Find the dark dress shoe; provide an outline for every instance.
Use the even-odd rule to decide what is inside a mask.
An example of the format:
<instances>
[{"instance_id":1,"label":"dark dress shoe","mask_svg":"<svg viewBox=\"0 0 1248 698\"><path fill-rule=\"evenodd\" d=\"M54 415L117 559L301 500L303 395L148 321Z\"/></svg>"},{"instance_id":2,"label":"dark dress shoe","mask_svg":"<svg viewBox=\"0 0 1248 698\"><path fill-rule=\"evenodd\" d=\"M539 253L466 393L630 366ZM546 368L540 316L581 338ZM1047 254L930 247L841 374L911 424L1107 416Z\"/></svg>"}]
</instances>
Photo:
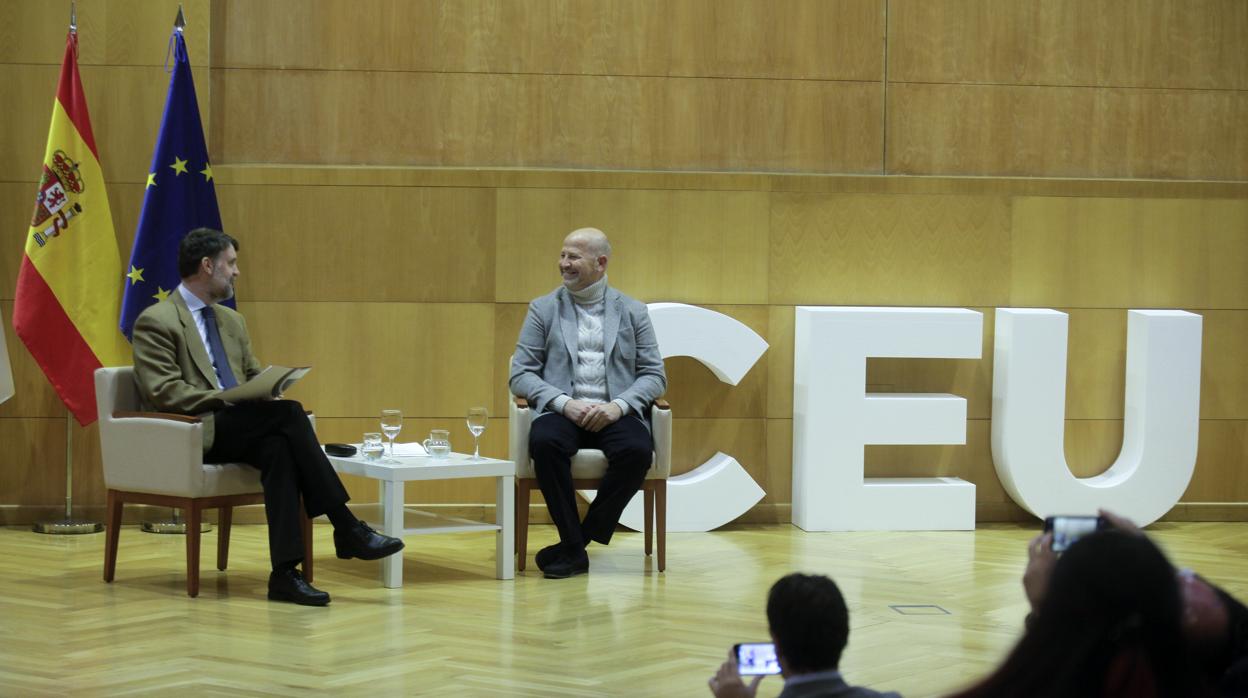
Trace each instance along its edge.
<instances>
[{"instance_id":1,"label":"dark dress shoe","mask_svg":"<svg viewBox=\"0 0 1248 698\"><path fill-rule=\"evenodd\" d=\"M357 558L364 560L376 560L393 554L403 549L404 545L403 540L378 533L362 521L357 521L354 525L342 528L335 528L333 535L337 557L341 559Z\"/></svg>"},{"instance_id":2,"label":"dark dress shoe","mask_svg":"<svg viewBox=\"0 0 1248 698\"><path fill-rule=\"evenodd\" d=\"M326 592L316 589L304 580L299 571L295 569L274 570L270 577L268 587L268 600L286 601L301 605L312 606L327 606L330 602L330 595Z\"/></svg>"},{"instance_id":3,"label":"dark dress shoe","mask_svg":"<svg viewBox=\"0 0 1248 698\"><path fill-rule=\"evenodd\" d=\"M570 554L566 553L561 555L554 561L550 563L543 569L544 577L548 579L562 579L587 573L589 566L588 554L581 550Z\"/></svg>"},{"instance_id":4,"label":"dark dress shoe","mask_svg":"<svg viewBox=\"0 0 1248 698\"><path fill-rule=\"evenodd\" d=\"M545 570L546 567L559 558L563 551L562 543L555 543L555 544L545 547L538 551L535 557L535 562L539 570Z\"/></svg>"}]
</instances>

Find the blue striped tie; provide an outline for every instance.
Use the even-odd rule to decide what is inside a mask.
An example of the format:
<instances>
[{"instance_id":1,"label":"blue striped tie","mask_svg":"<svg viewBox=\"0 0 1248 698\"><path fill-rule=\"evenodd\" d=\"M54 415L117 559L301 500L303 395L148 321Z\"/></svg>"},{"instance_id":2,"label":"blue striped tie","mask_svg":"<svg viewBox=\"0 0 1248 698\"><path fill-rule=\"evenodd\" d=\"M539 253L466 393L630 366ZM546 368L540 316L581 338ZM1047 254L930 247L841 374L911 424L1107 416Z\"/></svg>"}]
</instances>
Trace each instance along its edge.
<instances>
[{"instance_id":1,"label":"blue striped tie","mask_svg":"<svg viewBox=\"0 0 1248 698\"><path fill-rule=\"evenodd\" d=\"M215 313L213 306L205 306L201 311L204 321L215 370L223 389L229 389L238 385L229 363L220 335Z\"/></svg>"}]
</instances>

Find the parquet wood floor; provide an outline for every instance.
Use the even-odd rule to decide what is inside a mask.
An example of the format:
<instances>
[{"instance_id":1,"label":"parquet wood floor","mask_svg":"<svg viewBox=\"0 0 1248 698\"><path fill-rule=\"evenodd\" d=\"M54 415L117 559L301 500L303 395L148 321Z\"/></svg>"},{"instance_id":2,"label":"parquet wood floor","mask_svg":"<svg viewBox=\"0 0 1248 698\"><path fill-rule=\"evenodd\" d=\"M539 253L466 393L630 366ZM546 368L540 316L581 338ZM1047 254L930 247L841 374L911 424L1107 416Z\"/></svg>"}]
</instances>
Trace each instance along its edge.
<instances>
[{"instance_id":1,"label":"parquet wood floor","mask_svg":"<svg viewBox=\"0 0 1248 698\"><path fill-rule=\"evenodd\" d=\"M229 571L214 569L215 532L205 535L201 596L192 600L185 595L182 537L143 534L134 526L123 531L115 584L101 582L104 535L47 537L18 528L0 528L0 696L104 695L581 696L707 696L706 681L734 642L767 639L763 606L770 583L793 569L828 574L838 581L850 606L852 631L842 669L850 681L917 697L941 695L986 672L1014 642L1026 610L1019 580L1032 528L988 523L975 532L871 533L807 533L787 525L739 526L711 533L669 534L667 571L659 575L643 556L641 534L619 533L610 547L591 546L591 574L567 580L543 580L533 565L513 581L496 581L489 533L409 537L403 589L382 589L376 562L342 561L332 556L331 528L317 525L317 585L333 594L332 606L320 610L266 601L267 534L264 526L235 526ZM1248 594L1248 524L1164 523L1150 531L1178 564L1193 567L1241 598ZM531 551L553 540L553 527L533 527ZM758 696L774 696L782 689L779 678L767 678Z\"/></svg>"}]
</instances>

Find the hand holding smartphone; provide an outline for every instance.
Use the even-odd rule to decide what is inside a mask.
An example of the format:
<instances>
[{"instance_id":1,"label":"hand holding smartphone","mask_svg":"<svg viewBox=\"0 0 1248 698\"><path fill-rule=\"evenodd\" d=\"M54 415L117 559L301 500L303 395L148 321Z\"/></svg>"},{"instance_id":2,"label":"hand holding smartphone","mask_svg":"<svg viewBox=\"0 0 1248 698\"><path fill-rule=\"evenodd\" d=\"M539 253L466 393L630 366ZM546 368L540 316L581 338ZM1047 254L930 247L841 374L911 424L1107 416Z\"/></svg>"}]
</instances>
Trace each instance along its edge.
<instances>
[{"instance_id":1,"label":"hand holding smartphone","mask_svg":"<svg viewBox=\"0 0 1248 698\"><path fill-rule=\"evenodd\" d=\"M1052 550L1057 553L1061 553L1080 538L1094 531L1107 528L1109 524L1103 516L1049 516L1044 519L1044 532L1052 534Z\"/></svg>"},{"instance_id":2,"label":"hand holding smartphone","mask_svg":"<svg viewBox=\"0 0 1248 698\"><path fill-rule=\"evenodd\" d=\"M734 655L736 659L739 674L743 676L756 675L773 675L781 673L773 642L755 642L753 643L739 643L734 645Z\"/></svg>"}]
</instances>

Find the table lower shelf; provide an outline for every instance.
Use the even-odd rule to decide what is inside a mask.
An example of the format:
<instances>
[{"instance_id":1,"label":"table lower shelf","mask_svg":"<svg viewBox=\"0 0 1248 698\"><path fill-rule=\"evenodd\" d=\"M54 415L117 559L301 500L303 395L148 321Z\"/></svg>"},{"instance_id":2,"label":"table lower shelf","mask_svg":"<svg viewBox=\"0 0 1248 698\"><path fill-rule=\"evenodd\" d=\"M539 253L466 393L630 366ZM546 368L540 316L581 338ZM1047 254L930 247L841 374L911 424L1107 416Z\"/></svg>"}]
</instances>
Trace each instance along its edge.
<instances>
[{"instance_id":1,"label":"table lower shelf","mask_svg":"<svg viewBox=\"0 0 1248 698\"><path fill-rule=\"evenodd\" d=\"M388 532L387 534L403 536L427 534L492 531L498 531L502 529L500 525L492 523L488 523L457 517L445 516L413 507L404 507L404 528L397 534ZM376 530L384 532L384 526L378 523L370 523Z\"/></svg>"}]
</instances>

